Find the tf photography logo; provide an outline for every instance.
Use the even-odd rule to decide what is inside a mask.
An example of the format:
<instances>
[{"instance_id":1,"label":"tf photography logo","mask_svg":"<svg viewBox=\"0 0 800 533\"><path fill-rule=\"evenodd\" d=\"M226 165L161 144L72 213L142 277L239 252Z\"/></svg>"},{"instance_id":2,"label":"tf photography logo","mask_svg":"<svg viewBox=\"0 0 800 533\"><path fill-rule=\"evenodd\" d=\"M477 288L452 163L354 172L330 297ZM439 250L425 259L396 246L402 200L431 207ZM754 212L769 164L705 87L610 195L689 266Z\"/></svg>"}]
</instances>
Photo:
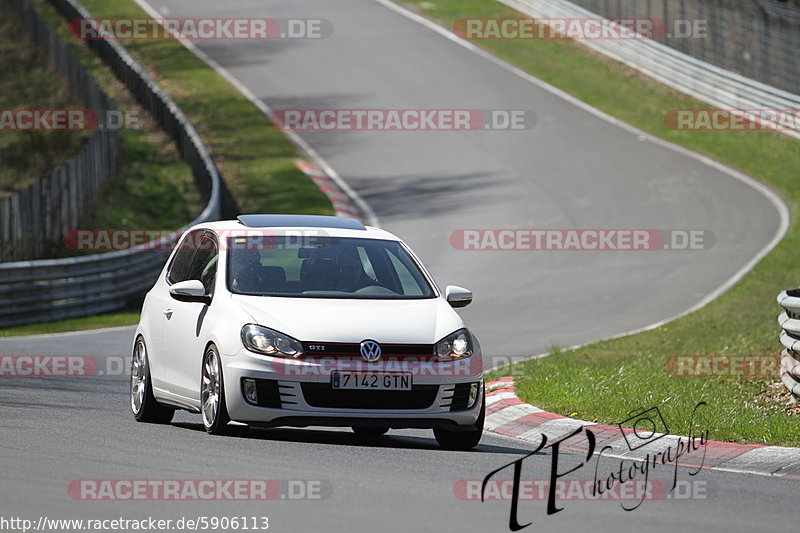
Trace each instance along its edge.
<instances>
[{"instance_id":1,"label":"tf photography logo","mask_svg":"<svg viewBox=\"0 0 800 533\"><path fill-rule=\"evenodd\" d=\"M697 434L695 422L698 408L707 404L700 401L691 412L688 437L661 440L667 429L659 410L655 407L635 411L630 418L620 424L625 445L616 451L612 445L605 445L597 452L597 438L590 426L579 427L567 435L549 443L546 435L542 434L542 439L534 451L491 472L485 477L481 486L481 502L487 501L487 488L494 477L509 467L514 467L510 495L509 529L514 532L527 527L533 523L520 524L519 519L519 504L521 497L522 466L525 460L549 448L551 460L549 478L546 483L547 489L547 516L557 513L565 509L558 506L559 498L558 486L563 486L562 478L585 468L594 473L586 499L601 499L606 492L613 491L620 492L626 484L638 489L630 492L634 497L617 498L625 511L634 511L647 499L653 499L651 491L645 490L651 485L650 474L664 468L672 468L672 482L668 492L674 491L678 485L678 466L691 466L696 468L689 472L689 476L696 476L705 464L708 431L704 430ZM562 467L565 458L561 457L561 443L585 451L585 457L578 463ZM613 458L612 455L640 449L637 459ZM698 458L690 462L680 458L696 453ZM623 425L632 425L633 429L622 429Z\"/></svg>"}]
</instances>

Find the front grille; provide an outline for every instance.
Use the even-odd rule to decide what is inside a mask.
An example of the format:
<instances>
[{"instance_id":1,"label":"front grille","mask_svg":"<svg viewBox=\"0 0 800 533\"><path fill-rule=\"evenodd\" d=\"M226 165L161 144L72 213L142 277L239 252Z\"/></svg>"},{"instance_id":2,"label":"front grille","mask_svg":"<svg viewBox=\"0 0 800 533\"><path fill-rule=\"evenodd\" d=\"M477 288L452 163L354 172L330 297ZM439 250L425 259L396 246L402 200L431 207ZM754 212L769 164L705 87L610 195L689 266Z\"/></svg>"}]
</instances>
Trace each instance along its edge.
<instances>
[{"instance_id":1,"label":"front grille","mask_svg":"<svg viewBox=\"0 0 800 533\"><path fill-rule=\"evenodd\" d=\"M428 409L436 399L439 387L438 385L414 385L411 391L361 390L345 390L333 389L330 383L302 383L301 387L306 403L311 406L325 408L396 410Z\"/></svg>"},{"instance_id":2,"label":"front grille","mask_svg":"<svg viewBox=\"0 0 800 533\"><path fill-rule=\"evenodd\" d=\"M304 342L303 344L305 357L344 357L361 358L361 347L359 343ZM434 346L429 344L380 344L382 357L400 357L398 358L411 357L418 358L421 360L428 360L433 358Z\"/></svg>"}]
</instances>

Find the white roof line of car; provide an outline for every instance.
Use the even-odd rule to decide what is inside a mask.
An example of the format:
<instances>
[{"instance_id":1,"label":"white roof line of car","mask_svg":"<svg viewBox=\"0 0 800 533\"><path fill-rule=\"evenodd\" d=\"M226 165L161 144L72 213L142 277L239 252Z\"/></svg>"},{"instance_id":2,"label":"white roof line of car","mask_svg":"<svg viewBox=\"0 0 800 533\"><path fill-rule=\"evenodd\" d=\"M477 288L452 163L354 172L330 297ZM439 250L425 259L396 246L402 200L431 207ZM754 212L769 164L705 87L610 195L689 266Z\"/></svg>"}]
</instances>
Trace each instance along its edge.
<instances>
[{"instance_id":1,"label":"white roof line of car","mask_svg":"<svg viewBox=\"0 0 800 533\"><path fill-rule=\"evenodd\" d=\"M339 237L368 238L380 238L401 241L398 237L383 229L370 226L364 226L364 230L322 227L300 226L266 227L248 227L235 220L207 222L196 225L188 230L207 229L217 232L229 232L233 235L243 236L250 235L256 235L262 232L266 233L301 232L317 235L322 234Z\"/></svg>"}]
</instances>

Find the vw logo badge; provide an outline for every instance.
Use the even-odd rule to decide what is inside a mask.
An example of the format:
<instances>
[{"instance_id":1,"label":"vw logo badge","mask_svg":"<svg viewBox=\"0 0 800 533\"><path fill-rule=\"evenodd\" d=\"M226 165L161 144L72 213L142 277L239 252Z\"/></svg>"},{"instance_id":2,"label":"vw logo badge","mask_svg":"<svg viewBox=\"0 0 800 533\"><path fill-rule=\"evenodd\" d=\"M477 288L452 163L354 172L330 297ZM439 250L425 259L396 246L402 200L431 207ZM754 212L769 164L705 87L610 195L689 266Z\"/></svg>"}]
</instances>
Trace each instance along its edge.
<instances>
[{"instance_id":1,"label":"vw logo badge","mask_svg":"<svg viewBox=\"0 0 800 533\"><path fill-rule=\"evenodd\" d=\"M376 341L370 340L363 340L360 345L360 352L363 358L368 362L374 362L378 360L381 356L381 350L380 346Z\"/></svg>"}]
</instances>

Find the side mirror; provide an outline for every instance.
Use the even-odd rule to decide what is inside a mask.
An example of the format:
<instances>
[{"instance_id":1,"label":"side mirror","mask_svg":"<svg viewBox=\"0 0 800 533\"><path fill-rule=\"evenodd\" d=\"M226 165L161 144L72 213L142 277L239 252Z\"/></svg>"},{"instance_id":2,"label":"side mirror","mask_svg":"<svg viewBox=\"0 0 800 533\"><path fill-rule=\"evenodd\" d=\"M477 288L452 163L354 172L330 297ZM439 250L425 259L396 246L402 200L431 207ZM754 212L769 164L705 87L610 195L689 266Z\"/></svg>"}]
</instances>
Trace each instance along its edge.
<instances>
[{"instance_id":1,"label":"side mirror","mask_svg":"<svg viewBox=\"0 0 800 533\"><path fill-rule=\"evenodd\" d=\"M206 304L210 304L211 298L206 292L205 288L200 280L187 280L173 284L169 289L170 296L178 301L189 302L201 302Z\"/></svg>"},{"instance_id":2,"label":"side mirror","mask_svg":"<svg viewBox=\"0 0 800 533\"><path fill-rule=\"evenodd\" d=\"M471 303L473 299L473 294L470 290L456 286L448 285L445 290L445 297L448 303L454 308L465 307Z\"/></svg>"}]
</instances>

